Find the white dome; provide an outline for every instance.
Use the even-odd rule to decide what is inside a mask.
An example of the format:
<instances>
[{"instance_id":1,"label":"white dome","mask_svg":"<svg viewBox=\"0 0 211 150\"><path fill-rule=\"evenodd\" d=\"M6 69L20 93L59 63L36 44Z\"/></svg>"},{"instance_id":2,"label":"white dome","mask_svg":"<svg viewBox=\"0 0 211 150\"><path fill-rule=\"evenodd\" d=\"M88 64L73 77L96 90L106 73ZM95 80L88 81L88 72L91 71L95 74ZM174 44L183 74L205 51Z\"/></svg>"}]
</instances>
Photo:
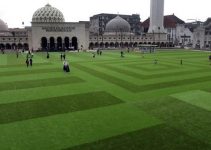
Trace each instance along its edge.
<instances>
[{"instance_id":1,"label":"white dome","mask_svg":"<svg viewBox=\"0 0 211 150\"><path fill-rule=\"evenodd\" d=\"M116 17L107 23L106 28L106 32L130 32L130 24L124 19L119 16Z\"/></svg>"},{"instance_id":2,"label":"white dome","mask_svg":"<svg viewBox=\"0 0 211 150\"><path fill-rule=\"evenodd\" d=\"M8 27L6 23L2 20L0 18L0 31L8 31Z\"/></svg>"},{"instance_id":3,"label":"white dome","mask_svg":"<svg viewBox=\"0 0 211 150\"><path fill-rule=\"evenodd\" d=\"M39 9L34 13L32 18L32 22L64 22L65 20L63 15L61 11L56 8L53 7L49 4L46 5L46 6Z\"/></svg>"}]
</instances>

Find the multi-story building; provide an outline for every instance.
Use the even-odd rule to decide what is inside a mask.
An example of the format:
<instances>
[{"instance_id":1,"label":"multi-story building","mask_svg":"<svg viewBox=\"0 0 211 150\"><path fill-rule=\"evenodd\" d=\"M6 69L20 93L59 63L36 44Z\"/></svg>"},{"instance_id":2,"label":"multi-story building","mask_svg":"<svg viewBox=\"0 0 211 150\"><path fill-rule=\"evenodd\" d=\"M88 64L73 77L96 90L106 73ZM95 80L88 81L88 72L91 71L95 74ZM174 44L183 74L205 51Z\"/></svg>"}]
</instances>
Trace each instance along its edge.
<instances>
[{"instance_id":1,"label":"multi-story building","mask_svg":"<svg viewBox=\"0 0 211 150\"><path fill-rule=\"evenodd\" d=\"M198 26L197 25L193 31L193 46L194 48L207 49L211 50L211 18L209 18L202 24L201 22Z\"/></svg>"},{"instance_id":2,"label":"multi-story building","mask_svg":"<svg viewBox=\"0 0 211 150\"><path fill-rule=\"evenodd\" d=\"M12 29L8 28L7 24L5 23L0 19L0 49L29 49L29 40L28 31L27 27L23 29L16 28Z\"/></svg>"},{"instance_id":3,"label":"multi-story building","mask_svg":"<svg viewBox=\"0 0 211 150\"><path fill-rule=\"evenodd\" d=\"M173 14L174 15L170 15L164 16L164 26L165 32L167 35L167 39L169 47L170 46L178 45L181 44L180 39L181 41L181 36L182 36L185 34L181 35L183 33L178 33L179 29L180 28L182 27L180 26L185 24L185 22ZM143 29L144 33L147 33L149 29L150 22L150 18L146 19L142 24L141 22L141 26ZM191 36L187 35L187 38ZM178 27L179 26L181 27Z\"/></svg>"},{"instance_id":4,"label":"multi-story building","mask_svg":"<svg viewBox=\"0 0 211 150\"><path fill-rule=\"evenodd\" d=\"M91 17L90 18L90 33L93 34L97 34L101 35L105 32L106 26L107 23L111 20L115 18L118 14L109 14L101 13L103 14L98 14ZM140 35L141 33L141 28L139 24L140 24L140 15L136 14L131 14L133 15L118 15L125 20L130 24L131 28L131 32L137 34L135 35Z\"/></svg>"}]
</instances>

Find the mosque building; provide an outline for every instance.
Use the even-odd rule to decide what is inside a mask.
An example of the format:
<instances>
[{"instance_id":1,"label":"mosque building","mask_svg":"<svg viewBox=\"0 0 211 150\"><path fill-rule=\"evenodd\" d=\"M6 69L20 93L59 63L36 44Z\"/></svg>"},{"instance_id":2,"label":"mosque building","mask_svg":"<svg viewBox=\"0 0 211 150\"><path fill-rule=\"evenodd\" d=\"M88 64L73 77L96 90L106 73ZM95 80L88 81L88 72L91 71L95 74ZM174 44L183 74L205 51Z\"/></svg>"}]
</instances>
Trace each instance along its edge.
<instances>
[{"instance_id":1,"label":"mosque building","mask_svg":"<svg viewBox=\"0 0 211 150\"><path fill-rule=\"evenodd\" d=\"M11 50L16 49L20 49L40 51L51 51L74 50L83 49L106 48L135 48L142 44L151 44L160 46L164 46L167 41L167 35L163 29L163 18L164 0L151 0L151 16L149 32L147 33L137 31L138 28L134 29L134 24L131 29L130 23L119 15L113 16L115 17L106 23L105 27L105 31L100 34L92 34L90 31L90 22L81 21L79 22L65 22L64 16L62 12L49 4L35 11L32 17L31 26L20 29L18 28L10 29L4 21L0 20L0 49L6 49Z\"/></svg>"}]
</instances>

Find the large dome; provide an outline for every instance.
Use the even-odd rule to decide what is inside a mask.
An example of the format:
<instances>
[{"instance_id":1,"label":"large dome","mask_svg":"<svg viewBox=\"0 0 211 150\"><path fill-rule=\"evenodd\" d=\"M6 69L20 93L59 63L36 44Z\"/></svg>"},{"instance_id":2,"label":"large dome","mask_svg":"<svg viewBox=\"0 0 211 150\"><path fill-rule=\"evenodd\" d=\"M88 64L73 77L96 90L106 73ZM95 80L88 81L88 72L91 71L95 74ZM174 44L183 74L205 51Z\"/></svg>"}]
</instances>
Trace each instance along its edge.
<instances>
[{"instance_id":1,"label":"large dome","mask_svg":"<svg viewBox=\"0 0 211 150\"><path fill-rule=\"evenodd\" d=\"M61 11L56 8L53 7L49 4L46 5L46 6L39 9L33 14L32 22L64 22L65 20L63 15Z\"/></svg>"},{"instance_id":2,"label":"large dome","mask_svg":"<svg viewBox=\"0 0 211 150\"><path fill-rule=\"evenodd\" d=\"M6 23L2 20L0 18L0 31L8 31L8 27Z\"/></svg>"},{"instance_id":3,"label":"large dome","mask_svg":"<svg viewBox=\"0 0 211 150\"><path fill-rule=\"evenodd\" d=\"M107 23L106 28L106 32L130 32L130 24L124 19L119 16L116 17Z\"/></svg>"}]
</instances>

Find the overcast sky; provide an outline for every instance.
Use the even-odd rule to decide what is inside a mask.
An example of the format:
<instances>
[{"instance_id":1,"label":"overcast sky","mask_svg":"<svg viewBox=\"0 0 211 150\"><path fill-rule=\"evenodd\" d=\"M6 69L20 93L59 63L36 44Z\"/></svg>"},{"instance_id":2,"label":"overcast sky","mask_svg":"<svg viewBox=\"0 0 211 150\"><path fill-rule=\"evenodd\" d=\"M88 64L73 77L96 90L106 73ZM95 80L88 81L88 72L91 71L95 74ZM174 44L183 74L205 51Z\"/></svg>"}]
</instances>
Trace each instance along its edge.
<instances>
[{"instance_id":1,"label":"overcast sky","mask_svg":"<svg viewBox=\"0 0 211 150\"><path fill-rule=\"evenodd\" d=\"M108 13L131 14L140 14L141 20L142 22L149 17L150 13L150 0L126 0L128 1L120 0L0 0L0 19L4 20L8 25L10 27L22 27L22 22L24 21L26 26L31 25L30 23L32 19L33 13L39 8L45 6L49 2L52 6L57 8L64 13L65 21L69 22L88 21L90 16L100 13ZM202 1L194 0L165 0L165 15L169 15L174 13L178 17L187 22L189 18L190 19L195 19L199 20L204 21L209 17L211 17L211 10L210 8L211 4L211 0L200 0Z\"/></svg>"}]
</instances>

